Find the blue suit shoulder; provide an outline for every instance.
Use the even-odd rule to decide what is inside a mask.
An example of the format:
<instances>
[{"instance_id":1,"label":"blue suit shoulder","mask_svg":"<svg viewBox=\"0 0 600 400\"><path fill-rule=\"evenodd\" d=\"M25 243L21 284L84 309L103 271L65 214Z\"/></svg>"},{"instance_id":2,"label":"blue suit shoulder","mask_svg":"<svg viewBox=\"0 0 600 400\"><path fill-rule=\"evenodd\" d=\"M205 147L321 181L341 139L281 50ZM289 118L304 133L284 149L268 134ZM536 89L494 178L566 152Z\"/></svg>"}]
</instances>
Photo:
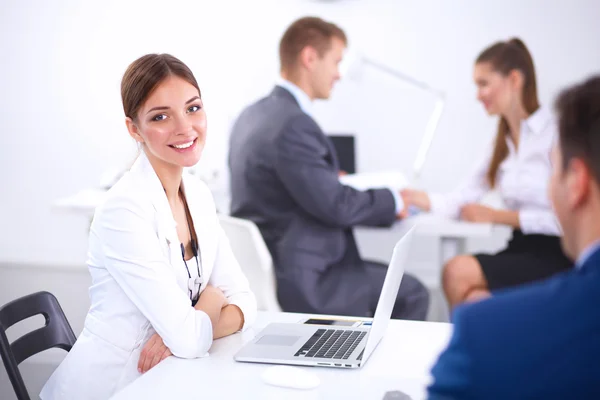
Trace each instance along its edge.
<instances>
[{"instance_id":1,"label":"blue suit shoulder","mask_svg":"<svg viewBox=\"0 0 600 400\"><path fill-rule=\"evenodd\" d=\"M456 329L448 348L441 356L432 372L435 380L430 389L430 398L542 398L546 399L563 398L600 398L600 365L597 361L600 357L600 316L595 305L600 304L600 257L596 257L583 269L569 271L539 283L499 292L488 300L459 307L452 318Z\"/></svg>"}]
</instances>

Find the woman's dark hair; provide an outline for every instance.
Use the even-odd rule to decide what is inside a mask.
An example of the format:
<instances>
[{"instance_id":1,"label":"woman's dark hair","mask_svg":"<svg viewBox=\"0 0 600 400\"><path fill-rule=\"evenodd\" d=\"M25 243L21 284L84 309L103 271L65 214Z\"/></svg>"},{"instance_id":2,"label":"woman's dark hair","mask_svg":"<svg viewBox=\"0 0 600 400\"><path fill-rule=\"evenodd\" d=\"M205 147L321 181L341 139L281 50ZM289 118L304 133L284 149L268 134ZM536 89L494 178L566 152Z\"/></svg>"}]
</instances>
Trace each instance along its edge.
<instances>
[{"instance_id":1,"label":"woman's dark hair","mask_svg":"<svg viewBox=\"0 0 600 400\"><path fill-rule=\"evenodd\" d=\"M166 54L148 54L139 58L129 65L121 81L121 95L125 115L133 120L136 120L139 109L157 86L170 76L176 76L183 79L195 87L198 91L200 96L200 90L197 82L191 70L181 61L172 55Z\"/></svg>"},{"instance_id":2,"label":"woman's dark hair","mask_svg":"<svg viewBox=\"0 0 600 400\"><path fill-rule=\"evenodd\" d=\"M557 99L556 108L558 117L559 137L560 148L563 162L563 168L566 169L570 161L574 158L581 158L590 170L596 183L600 186L600 75L596 75L581 83L564 90Z\"/></svg>"},{"instance_id":3,"label":"woman's dark hair","mask_svg":"<svg viewBox=\"0 0 600 400\"><path fill-rule=\"evenodd\" d=\"M522 94L522 103L527 113L532 114L539 108L535 70L533 60L529 51L523 42L519 38L514 38L508 41L496 43L485 49L476 59L476 63L489 63L494 70L507 77L512 70L517 70L521 72L524 78L524 82ZM495 185L497 172L500 164L508 156L508 147L506 143L506 137L509 131L508 121L502 116L499 121L493 154L487 173L487 179L492 189Z\"/></svg>"}]
</instances>

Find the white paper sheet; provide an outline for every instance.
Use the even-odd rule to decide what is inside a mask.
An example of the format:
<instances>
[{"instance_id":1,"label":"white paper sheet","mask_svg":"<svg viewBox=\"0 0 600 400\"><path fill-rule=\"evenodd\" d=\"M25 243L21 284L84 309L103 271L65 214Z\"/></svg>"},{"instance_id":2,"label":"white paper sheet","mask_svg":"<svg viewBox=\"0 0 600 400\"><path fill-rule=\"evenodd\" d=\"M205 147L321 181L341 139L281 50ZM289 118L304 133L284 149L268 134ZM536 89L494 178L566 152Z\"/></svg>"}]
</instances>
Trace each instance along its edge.
<instances>
[{"instance_id":1,"label":"white paper sheet","mask_svg":"<svg viewBox=\"0 0 600 400\"><path fill-rule=\"evenodd\" d=\"M350 174L340 177L340 182L345 185L350 186L358 190L364 190L382 188L393 188L397 190L400 190L408 187L408 181L403 173L396 171L382 171L378 172L370 172L366 173Z\"/></svg>"}]
</instances>

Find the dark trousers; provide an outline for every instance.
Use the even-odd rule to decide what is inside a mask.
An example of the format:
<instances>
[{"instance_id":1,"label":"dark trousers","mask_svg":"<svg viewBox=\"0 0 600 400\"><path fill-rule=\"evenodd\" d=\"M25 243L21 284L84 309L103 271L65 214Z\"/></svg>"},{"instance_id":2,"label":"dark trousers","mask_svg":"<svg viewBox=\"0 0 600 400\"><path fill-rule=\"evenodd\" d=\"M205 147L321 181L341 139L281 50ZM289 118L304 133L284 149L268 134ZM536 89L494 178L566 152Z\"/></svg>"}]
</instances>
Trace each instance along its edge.
<instances>
[{"instance_id":1,"label":"dark trousers","mask_svg":"<svg viewBox=\"0 0 600 400\"><path fill-rule=\"evenodd\" d=\"M425 320L427 315L429 304L429 293L423 284L414 277L405 273L403 276L391 317L395 319L416 320ZM369 261L365 261L371 287L371 295L369 301L369 305L372 313L374 314L383 285L388 266L380 263Z\"/></svg>"}]
</instances>

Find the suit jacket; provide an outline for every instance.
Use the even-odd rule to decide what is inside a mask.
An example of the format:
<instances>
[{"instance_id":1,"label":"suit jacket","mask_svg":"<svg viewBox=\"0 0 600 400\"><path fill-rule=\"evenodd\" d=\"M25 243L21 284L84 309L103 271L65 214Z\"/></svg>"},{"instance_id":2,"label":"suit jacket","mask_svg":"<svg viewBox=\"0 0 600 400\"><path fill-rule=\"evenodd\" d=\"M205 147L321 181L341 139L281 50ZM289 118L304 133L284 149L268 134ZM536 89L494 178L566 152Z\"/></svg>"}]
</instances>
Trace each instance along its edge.
<instances>
[{"instance_id":1,"label":"suit jacket","mask_svg":"<svg viewBox=\"0 0 600 400\"><path fill-rule=\"evenodd\" d=\"M154 333L158 333L175 357L192 358L204 356L211 346L213 334L211 322L207 314L192 307L188 289L188 275L183 260L174 218L162 185L146 156L142 153L129 172L108 191L104 203L96 209L90 232L88 262L92 283L90 290L91 305L82 332L74 346L46 384L40 396L45 399L106 399L138 377L137 364L144 345ZM206 185L193 176L184 173L183 186L198 239L201 277L201 289L194 285L193 292L203 291L207 284L221 288L230 303L238 306L244 314L244 329L252 324L256 315L256 301L230 247L228 240L219 224L212 196ZM196 263L190 260L190 273L197 275Z\"/></svg>"},{"instance_id":2,"label":"suit jacket","mask_svg":"<svg viewBox=\"0 0 600 400\"><path fill-rule=\"evenodd\" d=\"M369 310L368 300L370 288L366 283L366 271L353 236L352 227L356 225L391 225L395 219L395 201L392 193L386 189L359 191L341 184L338 179L339 165L332 145L315 121L301 110L293 95L284 88L276 86L271 94L246 108L238 118L231 133L229 161L231 182L231 212L234 216L251 220L257 224L273 257L277 276L279 302L285 311L350 315L366 315Z\"/></svg>"},{"instance_id":3,"label":"suit jacket","mask_svg":"<svg viewBox=\"0 0 600 400\"><path fill-rule=\"evenodd\" d=\"M487 300L458 308L454 316L454 333L449 345L432 370L434 381L429 390L430 399L600 399L600 313L598 309L600 302L600 250L596 250L582 266L533 285L507 290Z\"/></svg>"}]
</instances>

